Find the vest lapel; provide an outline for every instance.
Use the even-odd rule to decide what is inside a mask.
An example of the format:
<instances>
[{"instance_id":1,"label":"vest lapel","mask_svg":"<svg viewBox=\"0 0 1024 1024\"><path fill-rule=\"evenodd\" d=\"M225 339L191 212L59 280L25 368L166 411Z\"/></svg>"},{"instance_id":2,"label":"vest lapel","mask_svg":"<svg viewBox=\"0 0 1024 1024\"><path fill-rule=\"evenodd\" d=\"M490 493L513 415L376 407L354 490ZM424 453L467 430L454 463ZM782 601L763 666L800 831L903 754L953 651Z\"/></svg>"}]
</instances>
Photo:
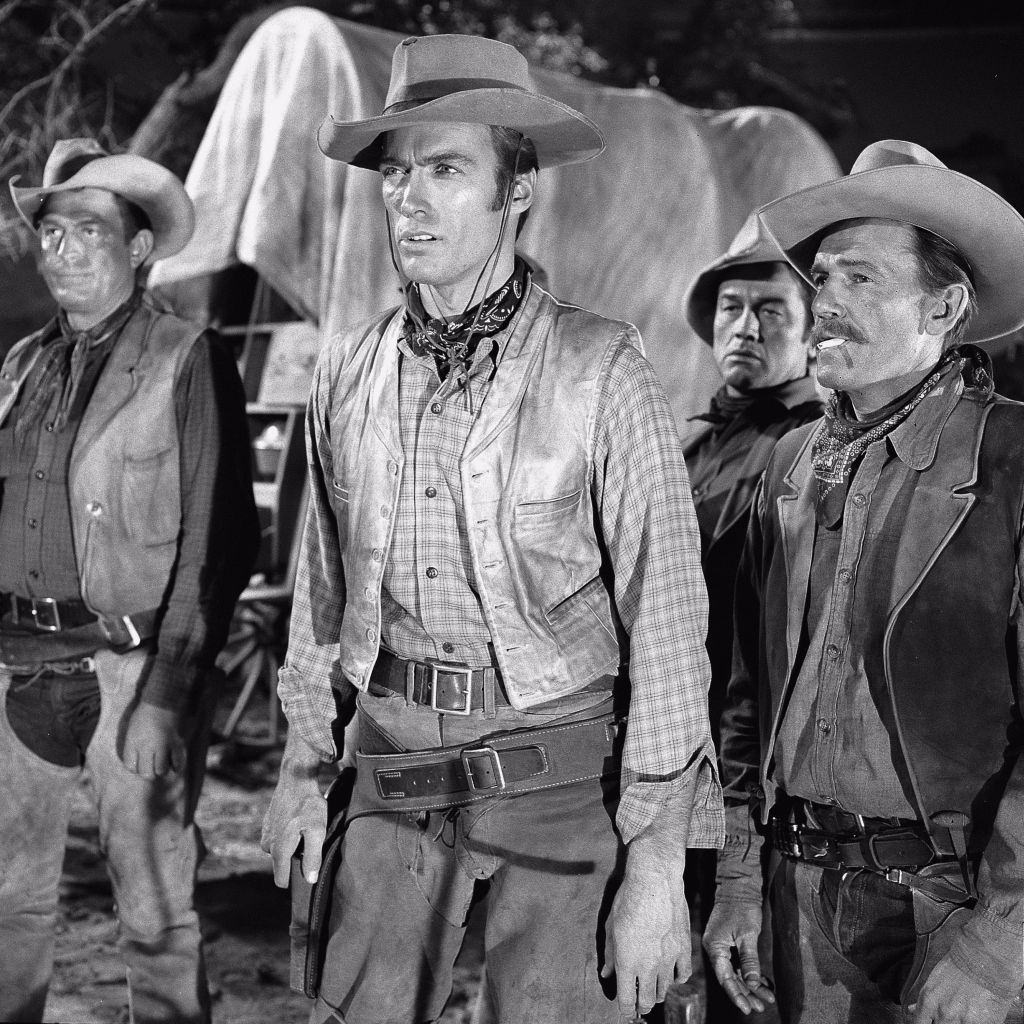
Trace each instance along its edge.
<instances>
[{"instance_id":1,"label":"vest lapel","mask_svg":"<svg viewBox=\"0 0 1024 1024\"><path fill-rule=\"evenodd\" d=\"M404 460L404 452L401 440L399 413L399 354L398 342L404 317L404 308L399 308L385 328L381 335L375 360L377 364L370 377L370 417L374 432L395 460L401 464Z\"/></svg>"}]
</instances>

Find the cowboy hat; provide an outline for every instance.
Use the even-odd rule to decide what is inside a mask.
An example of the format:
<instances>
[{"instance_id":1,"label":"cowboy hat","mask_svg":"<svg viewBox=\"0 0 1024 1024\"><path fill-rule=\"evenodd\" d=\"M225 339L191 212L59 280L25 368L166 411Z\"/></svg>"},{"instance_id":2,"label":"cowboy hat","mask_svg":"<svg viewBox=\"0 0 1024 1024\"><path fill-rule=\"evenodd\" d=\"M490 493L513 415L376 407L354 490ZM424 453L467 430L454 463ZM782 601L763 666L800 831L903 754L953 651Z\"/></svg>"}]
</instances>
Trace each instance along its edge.
<instances>
[{"instance_id":1,"label":"cowboy hat","mask_svg":"<svg viewBox=\"0 0 1024 1024\"><path fill-rule=\"evenodd\" d=\"M977 343L1000 337L1024 325L1024 218L1000 196L976 180L952 170L922 146L900 140L884 140L868 146L856 160L848 176L804 189L766 205L758 212L762 224L798 270L807 277L822 234L836 222L861 218L880 218L913 225L937 235L955 247L968 262L977 296L978 311L969 324L964 340Z\"/></svg>"},{"instance_id":2,"label":"cowboy hat","mask_svg":"<svg viewBox=\"0 0 1024 1024\"><path fill-rule=\"evenodd\" d=\"M513 129L533 141L540 168L589 160L604 150L604 137L591 119L563 103L537 92L531 80L526 59L513 46L483 37L453 34L405 38L395 49L384 111L380 116L341 123L328 116L319 129L318 144L329 158L377 171L380 157L380 136L389 130L427 123L471 123L502 126Z\"/></svg>"},{"instance_id":3,"label":"cowboy hat","mask_svg":"<svg viewBox=\"0 0 1024 1024\"><path fill-rule=\"evenodd\" d=\"M194 227L194 211L192 202L178 177L156 162L136 155L110 155L91 138L57 140L46 162L41 187L16 187L17 175L8 182L12 198L21 216L34 230L39 212L46 198L53 193L86 188L99 188L111 191L139 207L148 217L154 237L154 247L148 261L172 255L182 249L191 237Z\"/></svg>"},{"instance_id":4,"label":"cowboy hat","mask_svg":"<svg viewBox=\"0 0 1024 1024\"><path fill-rule=\"evenodd\" d=\"M743 265L779 263L788 266L786 258L775 242L761 229L756 210L750 214L724 254L705 267L691 283L684 297L684 310L687 321L700 338L708 345L712 345L714 340L713 328L720 283L729 277L731 269Z\"/></svg>"}]
</instances>

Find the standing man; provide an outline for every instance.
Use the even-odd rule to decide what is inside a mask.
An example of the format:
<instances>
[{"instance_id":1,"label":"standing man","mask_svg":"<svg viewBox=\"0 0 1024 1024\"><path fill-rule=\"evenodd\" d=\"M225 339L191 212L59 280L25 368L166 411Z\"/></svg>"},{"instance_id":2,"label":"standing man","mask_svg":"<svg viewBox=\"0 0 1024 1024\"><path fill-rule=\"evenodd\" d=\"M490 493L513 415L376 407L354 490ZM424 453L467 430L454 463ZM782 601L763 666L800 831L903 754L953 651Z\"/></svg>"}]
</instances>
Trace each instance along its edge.
<instances>
[{"instance_id":1,"label":"standing man","mask_svg":"<svg viewBox=\"0 0 1024 1024\"><path fill-rule=\"evenodd\" d=\"M704 574L709 596L708 649L712 671L709 701L713 739L719 744L719 722L732 667L734 585L753 495L776 441L786 432L820 417L823 408L810 369L811 289L762 230L755 212L749 217L725 253L696 276L684 300L687 319L700 338L711 347L724 380L707 413L692 418L709 424L684 449L701 536ZM690 860L687 872L688 891L696 894L703 925L714 900L716 851L701 851ZM709 973L707 1016L720 1024L741 1016Z\"/></svg>"},{"instance_id":2,"label":"standing man","mask_svg":"<svg viewBox=\"0 0 1024 1024\"><path fill-rule=\"evenodd\" d=\"M699 562L699 538L680 445L663 390L642 354L635 328L558 302L538 286L513 247L543 169L597 156L604 147L599 130L582 114L534 91L525 60L513 47L483 38L455 35L405 39L396 49L385 113L362 122L324 124L319 139L328 156L380 173L390 242L405 289L403 306L353 327L324 347L310 400L311 498L280 693L291 725L280 778L264 829L278 884L287 884L289 857L302 835L306 877L318 872L327 815L316 781L318 765L339 755L339 732L355 708L359 741L355 796L333 889L329 939L313 1022L340 1024L434 1021L443 1012L476 883L488 880L486 1008L496 1021L613 1023L652 1006L675 976L690 973L689 923L682 881L687 846L715 846L720 838L719 792L707 714L706 600Z\"/></svg>"},{"instance_id":3,"label":"standing man","mask_svg":"<svg viewBox=\"0 0 1024 1024\"><path fill-rule=\"evenodd\" d=\"M193 208L179 180L162 166L137 156L106 154L92 139L58 141L45 166L42 188L10 187L17 209L38 234L38 267L60 310L52 323L13 346L0 371L0 778L0 1020L41 1021L52 968L55 914L71 797L83 767L91 781L120 924L120 947L127 965L131 1017L134 1022L207 1022L211 1017L193 892L199 838L193 820L216 695L214 659L224 642L234 602L246 582L258 542L243 395L231 355L214 338L162 309L138 282L147 261L180 250L193 232Z\"/></svg>"},{"instance_id":4,"label":"standing man","mask_svg":"<svg viewBox=\"0 0 1024 1024\"><path fill-rule=\"evenodd\" d=\"M728 839L719 867L719 894L704 940L719 979L742 1009L764 996L756 947L761 914L760 836L766 830L774 862L770 880L777 998L783 1021L991 1024L1020 1019L1019 993L1024 980L1024 774L1019 693L1024 637L1024 407L994 395L989 359L972 344L1008 333L1024 323L1024 219L997 195L910 142L886 141L867 147L848 176L777 201L761 210L761 221L812 285L819 382L833 390L823 421L786 435L773 452L755 505L737 584L735 666L722 726L722 761L729 807Z\"/></svg>"}]
</instances>

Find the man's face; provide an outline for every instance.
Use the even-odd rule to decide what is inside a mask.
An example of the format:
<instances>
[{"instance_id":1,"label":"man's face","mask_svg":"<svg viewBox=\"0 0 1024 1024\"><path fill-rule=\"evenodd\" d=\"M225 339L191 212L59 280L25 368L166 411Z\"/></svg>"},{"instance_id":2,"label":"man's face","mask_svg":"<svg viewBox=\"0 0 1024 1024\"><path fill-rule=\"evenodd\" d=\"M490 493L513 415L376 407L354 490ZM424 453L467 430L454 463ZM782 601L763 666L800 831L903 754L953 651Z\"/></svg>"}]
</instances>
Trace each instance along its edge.
<instances>
[{"instance_id":1,"label":"man's face","mask_svg":"<svg viewBox=\"0 0 1024 1024\"><path fill-rule=\"evenodd\" d=\"M913 245L913 230L907 225L888 220L868 219L845 222L821 238L810 276L817 291L811 305L814 316L812 339L817 348L817 378L823 386L849 393L857 413L872 412L898 397L938 361L943 351L944 332L930 329L938 299L923 289Z\"/></svg>"},{"instance_id":2,"label":"man's face","mask_svg":"<svg viewBox=\"0 0 1024 1024\"><path fill-rule=\"evenodd\" d=\"M748 275L742 265L731 270L736 275L720 282L713 326L713 354L728 388L738 393L775 386L803 376L807 373L809 316L805 289L794 271L781 262L751 267Z\"/></svg>"},{"instance_id":3,"label":"man's face","mask_svg":"<svg viewBox=\"0 0 1024 1024\"><path fill-rule=\"evenodd\" d=\"M121 214L112 192L98 188L86 188L51 194L46 201L45 210L38 227L40 272L55 300L77 326L98 322L129 296L134 286L135 270Z\"/></svg>"},{"instance_id":4,"label":"man's face","mask_svg":"<svg viewBox=\"0 0 1024 1024\"><path fill-rule=\"evenodd\" d=\"M381 165L383 198L389 210L395 250L408 279L456 296L464 305L472 294L476 280L496 244L501 220L501 209L494 210L497 159L488 126L472 124L437 124L401 128L386 134Z\"/></svg>"}]
</instances>

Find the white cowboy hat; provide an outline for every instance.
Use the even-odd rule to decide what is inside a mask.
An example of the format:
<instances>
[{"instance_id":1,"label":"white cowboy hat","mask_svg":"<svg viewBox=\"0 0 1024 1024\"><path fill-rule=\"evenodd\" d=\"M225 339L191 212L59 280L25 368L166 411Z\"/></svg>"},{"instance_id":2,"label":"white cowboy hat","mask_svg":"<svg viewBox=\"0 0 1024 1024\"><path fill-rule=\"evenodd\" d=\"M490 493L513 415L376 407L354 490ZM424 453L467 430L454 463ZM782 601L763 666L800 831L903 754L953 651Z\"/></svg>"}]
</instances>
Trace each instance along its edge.
<instances>
[{"instance_id":1,"label":"white cowboy hat","mask_svg":"<svg viewBox=\"0 0 1024 1024\"><path fill-rule=\"evenodd\" d=\"M182 249L191 237L195 222L193 204L177 176L156 162L136 155L110 155L93 139L79 138L57 140L44 166L42 186L37 187L17 187L18 175L11 179L9 185L13 201L23 219L34 229L39 211L47 196L58 192L87 188L101 188L112 192L137 205L149 219L155 242L149 261L172 255Z\"/></svg>"},{"instance_id":2,"label":"white cowboy hat","mask_svg":"<svg viewBox=\"0 0 1024 1024\"><path fill-rule=\"evenodd\" d=\"M862 218L882 218L916 226L937 235L955 247L969 263L979 309L968 325L964 340L976 343L1006 335L1024 325L1024 218L1010 204L980 182L947 167L924 147L901 140L884 140L868 146L857 158L848 176L805 189L763 206L759 212L760 221L801 274L807 276L822 234L836 222Z\"/></svg>"},{"instance_id":3,"label":"white cowboy hat","mask_svg":"<svg viewBox=\"0 0 1024 1024\"><path fill-rule=\"evenodd\" d=\"M767 235L761 227L756 209L748 217L730 244L727 252L706 266L690 284L683 299L685 315L690 326L706 344L712 345L714 340L714 321L720 284L728 277L731 269L741 265L778 263L788 266L787 258L772 238Z\"/></svg>"},{"instance_id":4,"label":"white cowboy hat","mask_svg":"<svg viewBox=\"0 0 1024 1024\"><path fill-rule=\"evenodd\" d=\"M510 127L534 142L540 168L589 160L604 150L605 141L598 127L586 116L563 103L538 93L530 78L527 60L513 46L479 36L450 34L406 38L395 48L384 112L379 117L340 123L328 115L318 133L319 148L330 158L361 167L378 170L381 134L396 128L429 123L473 123Z\"/></svg>"}]
</instances>

